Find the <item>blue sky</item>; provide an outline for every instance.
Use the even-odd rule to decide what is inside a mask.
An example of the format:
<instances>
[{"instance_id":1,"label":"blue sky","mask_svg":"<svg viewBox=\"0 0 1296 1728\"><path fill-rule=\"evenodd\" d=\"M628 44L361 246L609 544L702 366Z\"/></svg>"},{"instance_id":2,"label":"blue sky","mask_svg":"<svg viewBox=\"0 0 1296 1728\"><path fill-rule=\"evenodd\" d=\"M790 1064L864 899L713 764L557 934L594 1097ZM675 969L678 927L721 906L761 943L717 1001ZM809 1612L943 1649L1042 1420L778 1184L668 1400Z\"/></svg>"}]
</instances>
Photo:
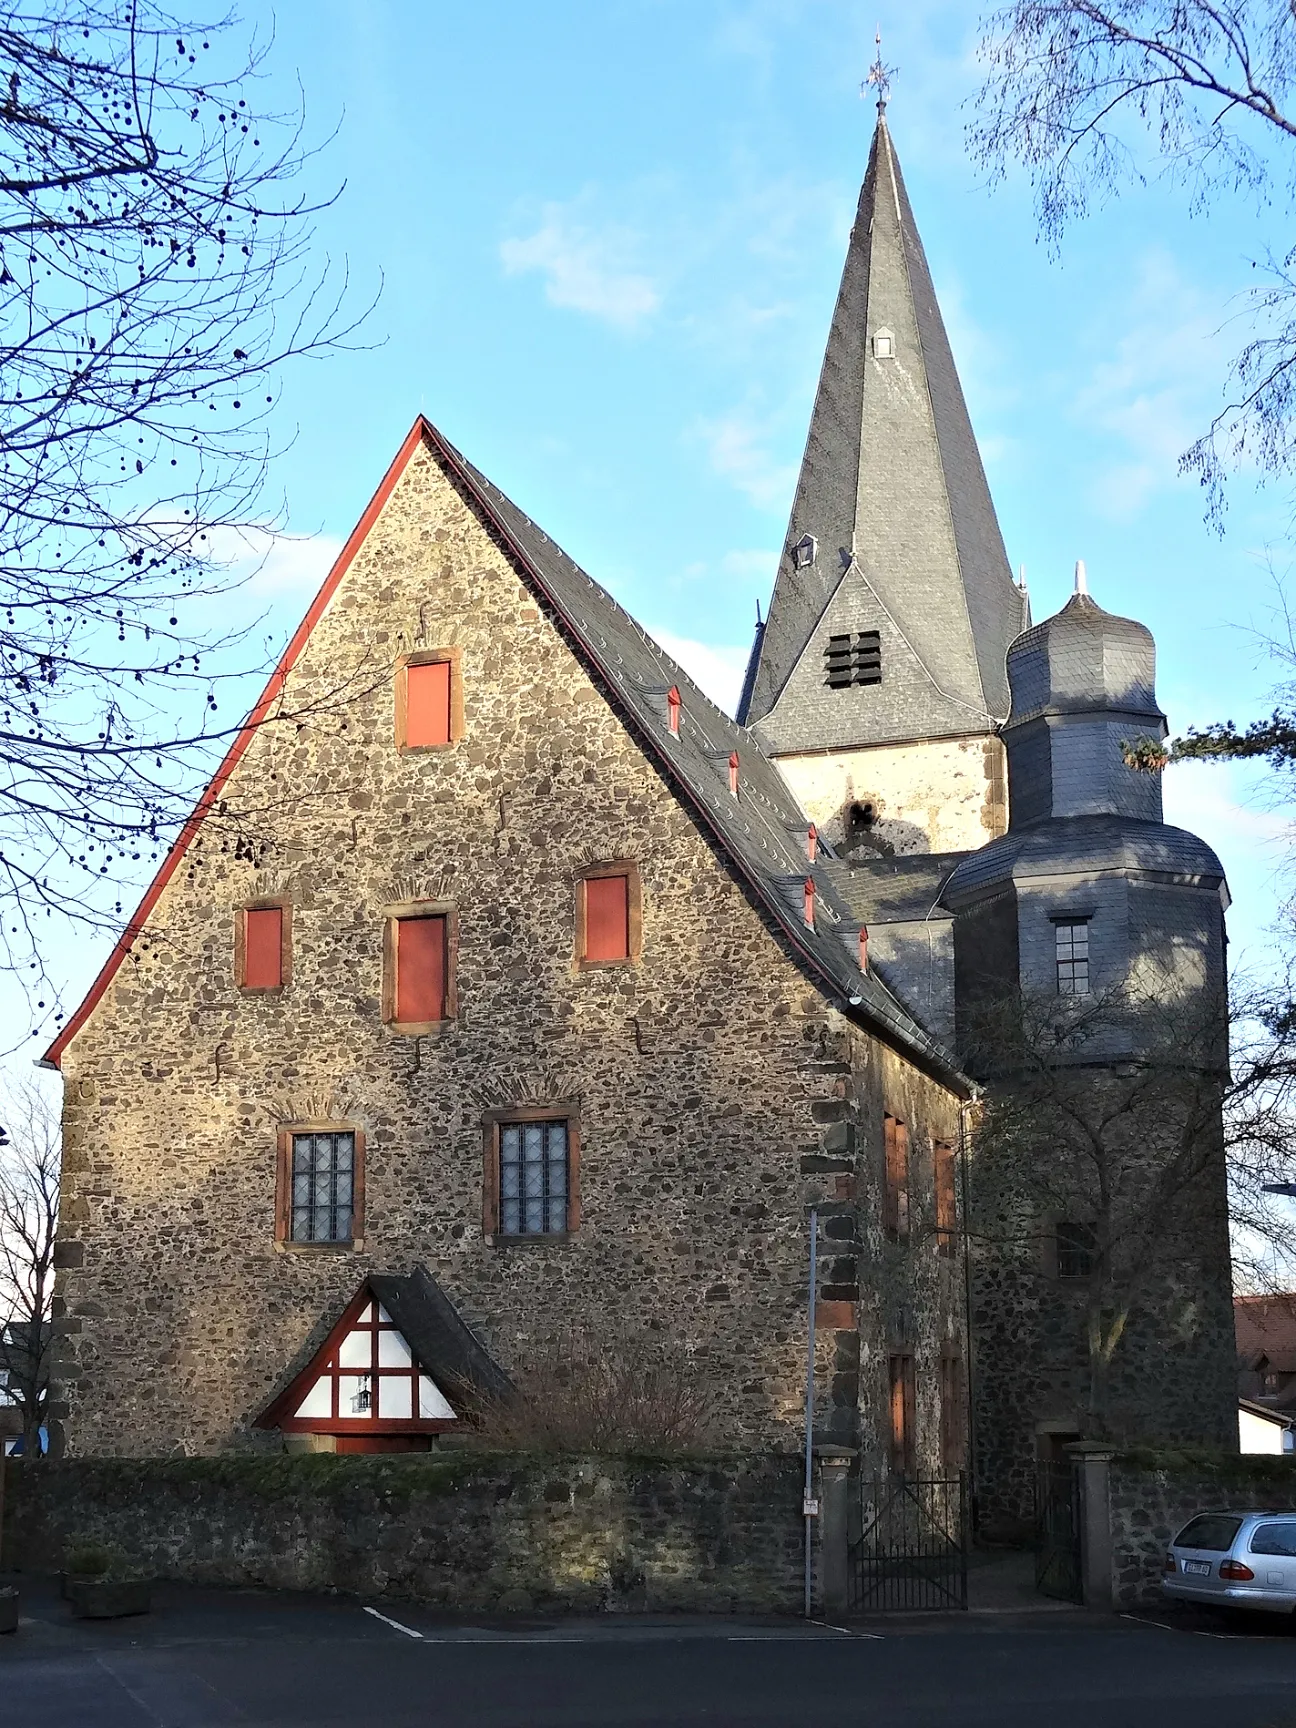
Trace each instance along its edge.
<instances>
[{"instance_id":1,"label":"blue sky","mask_svg":"<svg viewBox=\"0 0 1296 1728\"><path fill-rule=\"evenodd\" d=\"M265 610L268 635L285 640L419 410L425 413L722 697L732 697L758 603L768 597L875 112L858 91L873 55L874 15L842 0L490 0L471 8L435 0L287 0L277 8L269 96L291 104L299 77L313 132L341 129L308 178L346 188L318 223L318 252L347 267L357 301L383 285L365 349L303 366L284 380L276 477L295 539L275 549L241 605ZM991 187L965 157L962 105L977 87L975 9L909 0L881 16L886 60L898 67L889 118L978 432L1012 565L1025 565L1037 619L1065 602L1078 556L1100 603L1151 624L1160 648L1159 694L1173 724L1263 713L1275 673L1250 632L1267 627L1288 519L1283 499L1237 485L1223 541L1203 526L1199 492L1175 474L1178 455L1216 408L1267 229L1241 205L1190 220L1183 197L1156 183L1095 213L1054 259L1037 241L1028 190L1017 176ZM1284 825L1241 771L1192 768L1168 777L1167 814L1202 833L1223 854L1238 904L1231 920L1235 951L1263 962L1281 889ZM73 1006L104 950L59 939L53 959Z\"/></svg>"}]
</instances>

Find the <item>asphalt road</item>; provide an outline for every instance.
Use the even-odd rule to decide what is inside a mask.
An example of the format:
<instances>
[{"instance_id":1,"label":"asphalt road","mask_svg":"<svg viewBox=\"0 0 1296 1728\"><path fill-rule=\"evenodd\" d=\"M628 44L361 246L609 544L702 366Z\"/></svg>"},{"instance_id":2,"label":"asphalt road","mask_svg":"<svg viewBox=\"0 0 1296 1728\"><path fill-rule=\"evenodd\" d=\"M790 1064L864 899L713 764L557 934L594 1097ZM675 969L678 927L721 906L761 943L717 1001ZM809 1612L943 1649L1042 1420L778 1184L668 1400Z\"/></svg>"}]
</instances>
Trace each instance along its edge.
<instances>
[{"instance_id":1,"label":"asphalt road","mask_svg":"<svg viewBox=\"0 0 1296 1728\"><path fill-rule=\"evenodd\" d=\"M1028 1617L960 1616L870 1625L847 1632L775 1622L674 1620L459 1623L405 1605L381 1604L382 1620L356 1602L213 1592L163 1592L155 1613L141 1620L75 1623L48 1591L26 1601L19 1634L0 1640L0 1722L19 1728L448 1728L693 1728L780 1728L784 1725L907 1728L1196 1728L1296 1728L1296 1632L1266 1622L1238 1628L1203 1618L1164 1626L1073 1615Z\"/></svg>"}]
</instances>

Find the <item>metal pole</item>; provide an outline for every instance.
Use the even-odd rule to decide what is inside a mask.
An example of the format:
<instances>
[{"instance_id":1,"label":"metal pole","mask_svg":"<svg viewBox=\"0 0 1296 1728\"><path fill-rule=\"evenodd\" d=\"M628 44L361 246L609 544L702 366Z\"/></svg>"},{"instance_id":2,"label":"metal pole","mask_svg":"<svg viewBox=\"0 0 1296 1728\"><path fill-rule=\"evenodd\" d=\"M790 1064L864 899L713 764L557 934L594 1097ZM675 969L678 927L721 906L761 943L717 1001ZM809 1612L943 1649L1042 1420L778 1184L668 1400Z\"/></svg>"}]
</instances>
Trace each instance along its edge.
<instances>
[{"instance_id":1,"label":"metal pole","mask_svg":"<svg viewBox=\"0 0 1296 1728\"><path fill-rule=\"evenodd\" d=\"M810 1251L809 1256L808 1333L805 1420L805 1451L803 1501L804 1535L804 1615L809 1620L812 1612L812 1522L814 1514L813 1483L813 1429L815 1361L815 1321L817 1270L817 1207L812 1207L809 1214Z\"/></svg>"}]
</instances>

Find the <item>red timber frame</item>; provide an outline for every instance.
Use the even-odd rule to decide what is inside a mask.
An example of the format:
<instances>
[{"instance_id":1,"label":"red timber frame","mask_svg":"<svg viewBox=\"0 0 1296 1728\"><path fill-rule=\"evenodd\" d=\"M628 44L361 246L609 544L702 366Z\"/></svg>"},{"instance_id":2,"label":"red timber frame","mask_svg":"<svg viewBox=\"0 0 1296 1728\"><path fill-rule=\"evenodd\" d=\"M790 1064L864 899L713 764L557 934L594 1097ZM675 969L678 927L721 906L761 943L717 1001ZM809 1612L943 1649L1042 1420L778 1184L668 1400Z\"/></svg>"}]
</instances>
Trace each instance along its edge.
<instances>
[{"instance_id":1,"label":"red timber frame","mask_svg":"<svg viewBox=\"0 0 1296 1728\"><path fill-rule=\"evenodd\" d=\"M396 1321L379 1322L380 1303L366 1281L350 1302L318 1351L282 1393L255 1419L257 1428L278 1428L281 1432L367 1437L437 1434L461 1425L454 1418L420 1418L418 1414L418 1377L425 1374L444 1392L432 1371L415 1356L408 1339L403 1340L411 1351L411 1363L402 1367L379 1366L379 1335L386 1331L405 1337ZM411 1419L385 1419L376 1415L341 1415L341 1378L365 1375L375 1410L381 1402L379 1382L404 1378L411 1385ZM325 1416L298 1417L292 1414L320 1378L332 1380L331 1413ZM343 1341L354 1331L369 1331L369 1365L339 1367L338 1356ZM359 1318L367 1306L371 1308L371 1319L362 1325Z\"/></svg>"}]
</instances>

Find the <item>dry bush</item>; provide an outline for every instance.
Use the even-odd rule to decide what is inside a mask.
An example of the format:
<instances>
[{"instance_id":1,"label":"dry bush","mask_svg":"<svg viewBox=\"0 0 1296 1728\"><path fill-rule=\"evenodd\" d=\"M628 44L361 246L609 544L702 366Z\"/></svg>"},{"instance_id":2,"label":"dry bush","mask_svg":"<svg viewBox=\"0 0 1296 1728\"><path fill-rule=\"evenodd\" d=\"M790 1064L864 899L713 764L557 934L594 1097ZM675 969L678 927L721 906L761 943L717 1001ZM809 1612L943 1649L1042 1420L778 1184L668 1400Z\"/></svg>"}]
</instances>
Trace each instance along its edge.
<instances>
[{"instance_id":1,"label":"dry bush","mask_svg":"<svg viewBox=\"0 0 1296 1728\"><path fill-rule=\"evenodd\" d=\"M482 1406L474 1426L479 1444L513 1450L598 1453L650 1452L655 1454L703 1450L714 1436L716 1398L689 1346L651 1333L620 1332L592 1337L554 1335L538 1339L528 1350L526 1365L514 1374L514 1396Z\"/></svg>"}]
</instances>

